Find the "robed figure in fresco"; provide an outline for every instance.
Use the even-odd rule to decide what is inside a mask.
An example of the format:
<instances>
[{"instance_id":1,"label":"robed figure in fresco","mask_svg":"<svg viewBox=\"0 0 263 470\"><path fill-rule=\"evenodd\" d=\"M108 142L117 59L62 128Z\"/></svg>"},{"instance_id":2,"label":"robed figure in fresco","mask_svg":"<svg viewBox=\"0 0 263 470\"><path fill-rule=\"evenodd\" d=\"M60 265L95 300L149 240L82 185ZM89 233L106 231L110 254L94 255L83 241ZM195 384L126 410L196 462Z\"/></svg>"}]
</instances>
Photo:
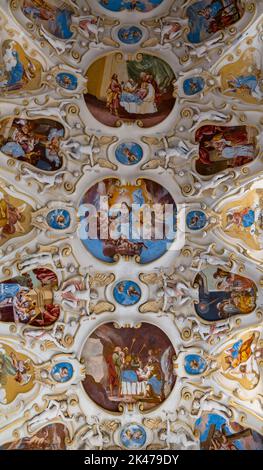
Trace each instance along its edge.
<instances>
[{"instance_id":1,"label":"robed figure in fresco","mask_svg":"<svg viewBox=\"0 0 263 470\"><path fill-rule=\"evenodd\" d=\"M16 351L8 345L0 343L0 404L7 404L13 401L19 393L25 393L30 390L31 390L34 384L34 369L32 361L28 357L21 353Z\"/></svg>"},{"instance_id":2,"label":"robed figure in fresco","mask_svg":"<svg viewBox=\"0 0 263 470\"><path fill-rule=\"evenodd\" d=\"M229 272L219 268L210 267L197 275L195 281L199 286L199 303L195 305L196 312L202 319L209 321L214 321L227 318L239 314L249 314L255 309L256 305L257 288L254 282L247 278L234 273Z\"/></svg>"},{"instance_id":3,"label":"robed figure in fresco","mask_svg":"<svg viewBox=\"0 0 263 470\"><path fill-rule=\"evenodd\" d=\"M188 35L188 40L193 43L199 43L205 40L210 36L221 30L223 30L235 23L241 18L244 11L241 0L202 0L194 3L187 8L187 15L189 19L189 25L190 31Z\"/></svg>"},{"instance_id":4,"label":"robed figure in fresco","mask_svg":"<svg viewBox=\"0 0 263 470\"><path fill-rule=\"evenodd\" d=\"M160 122L167 117L173 107L175 102L174 87L176 77L171 67L165 61L158 57L148 54L140 54L140 58L135 57L134 59L127 60L119 54L112 53L108 55L101 57L91 64L87 72L87 87L88 91L84 96L87 106L92 114L102 123L111 126L117 126L119 120L132 121L140 120L143 126L150 127Z\"/></svg>"},{"instance_id":5,"label":"robed figure in fresco","mask_svg":"<svg viewBox=\"0 0 263 470\"><path fill-rule=\"evenodd\" d=\"M57 277L53 272L45 268L39 268L20 276L0 283L0 321L18 322L40 327L52 325L58 319L60 312L60 307L53 302L53 289L57 287Z\"/></svg>"},{"instance_id":6,"label":"robed figure in fresco","mask_svg":"<svg viewBox=\"0 0 263 470\"><path fill-rule=\"evenodd\" d=\"M256 146L256 138L257 132L255 128L246 126L222 126L206 125L199 128L196 133L195 138L196 142L199 142L199 157L196 163L196 170L203 175L211 175L226 169L242 166L251 162L257 157Z\"/></svg>"},{"instance_id":7,"label":"robed figure in fresco","mask_svg":"<svg viewBox=\"0 0 263 470\"><path fill-rule=\"evenodd\" d=\"M107 323L98 328L87 340L83 352L86 368L86 377L83 383L84 388L91 399L107 410L119 411L119 403L142 403L145 410L152 409L162 402L170 393L175 383L176 378L173 368L173 359L175 352L169 339L160 329L152 325L143 323L139 328L124 328L118 329L111 323Z\"/></svg>"},{"instance_id":8,"label":"robed figure in fresco","mask_svg":"<svg viewBox=\"0 0 263 470\"><path fill-rule=\"evenodd\" d=\"M16 41L10 40L5 40L2 46L2 66L0 66L0 90L3 92L10 92L22 89L38 89L41 83L41 72L42 68L39 62L34 59L29 58L20 45Z\"/></svg>"},{"instance_id":9,"label":"robed figure in fresco","mask_svg":"<svg viewBox=\"0 0 263 470\"><path fill-rule=\"evenodd\" d=\"M59 0L55 2L54 1L55 5L51 5L48 1L42 0L24 0L23 2L22 11L27 17L38 24L43 25L46 30L50 33L58 38L63 39L69 39L73 34L70 28L71 24L72 10L64 3Z\"/></svg>"}]
</instances>

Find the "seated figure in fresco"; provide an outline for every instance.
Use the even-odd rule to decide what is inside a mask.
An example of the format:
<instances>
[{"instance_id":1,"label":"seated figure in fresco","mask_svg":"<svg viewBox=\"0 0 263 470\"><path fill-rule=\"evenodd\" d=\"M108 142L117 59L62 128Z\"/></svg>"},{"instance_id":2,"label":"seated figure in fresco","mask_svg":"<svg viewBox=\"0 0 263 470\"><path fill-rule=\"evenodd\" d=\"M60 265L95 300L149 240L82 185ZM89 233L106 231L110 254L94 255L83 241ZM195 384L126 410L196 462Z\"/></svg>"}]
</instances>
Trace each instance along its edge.
<instances>
[{"instance_id":1,"label":"seated figure in fresco","mask_svg":"<svg viewBox=\"0 0 263 470\"><path fill-rule=\"evenodd\" d=\"M205 146L210 148L213 147L218 152L220 152L221 157L225 159L235 159L239 157L253 158L254 154L254 146L251 144L238 144L240 143L235 144L230 140L226 140L222 134L217 134L213 136L209 143L205 143ZM211 156L211 161L213 160L213 156Z\"/></svg>"},{"instance_id":2,"label":"seated figure in fresco","mask_svg":"<svg viewBox=\"0 0 263 470\"><path fill-rule=\"evenodd\" d=\"M35 166L44 170L57 170L61 165L61 159L58 154L60 147L60 141L64 134L64 130L60 124L55 125L52 121L44 120L38 120L32 121L24 119L14 119L11 124L7 123L3 123L3 133L0 137L0 148L3 153L14 158L33 164ZM6 137L7 132L8 132L8 136Z\"/></svg>"},{"instance_id":3,"label":"seated figure in fresco","mask_svg":"<svg viewBox=\"0 0 263 470\"><path fill-rule=\"evenodd\" d=\"M38 144L39 140L35 138L31 131L30 123L25 120L20 119L13 123L17 125L15 125L11 131L9 137L9 141L2 146L1 149L2 152L19 159L19 158L32 155L35 147Z\"/></svg>"},{"instance_id":4,"label":"seated figure in fresco","mask_svg":"<svg viewBox=\"0 0 263 470\"><path fill-rule=\"evenodd\" d=\"M154 351L149 350L147 359L144 365L140 355L142 349L138 355L131 352L131 348L126 347L122 348L117 345L107 359L109 378L109 382L110 394L112 397L117 396L120 400L124 397L142 397L145 399L162 401L163 397L163 389L164 383L163 378L163 374L160 361Z\"/></svg>"},{"instance_id":5,"label":"seated figure in fresco","mask_svg":"<svg viewBox=\"0 0 263 470\"><path fill-rule=\"evenodd\" d=\"M29 18L38 23L43 25L50 33L59 38L64 39L68 39L74 34L70 31L72 11L68 8L61 8L50 5L47 1L43 0L24 0L22 8L23 13Z\"/></svg>"},{"instance_id":6,"label":"seated figure in fresco","mask_svg":"<svg viewBox=\"0 0 263 470\"><path fill-rule=\"evenodd\" d=\"M22 385L27 384L31 378L31 376L28 372L30 368L28 364L30 360L25 360L17 359L16 354L13 352L7 353L4 349L0 347L0 382L2 386L5 385L7 380L9 376L12 376L16 382L18 382Z\"/></svg>"},{"instance_id":7,"label":"seated figure in fresco","mask_svg":"<svg viewBox=\"0 0 263 470\"><path fill-rule=\"evenodd\" d=\"M259 368L257 361L258 358L262 357L262 351L257 349L257 337L255 332L245 340L241 339L237 341L229 348L225 352L223 360L224 362L223 372L229 379L238 381L247 389L254 388L258 384L260 375Z\"/></svg>"},{"instance_id":8,"label":"seated figure in fresco","mask_svg":"<svg viewBox=\"0 0 263 470\"><path fill-rule=\"evenodd\" d=\"M261 100L263 96L262 87L262 75L261 70L254 66L255 67L250 67L251 69L250 73L241 75L236 77L233 76L232 80L228 80L229 89L226 89L225 92L229 92L242 94L243 93L248 94L254 98Z\"/></svg>"},{"instance_id":9,"label":"seated figure in fresco","mask_svg":"<svg viewBox=\"0 0 263 470\"><path fill-rule=\"evenodd\" d=\"M14 319L22 323L31 324L51 324L57 320L59 313L59 307L52 305L53 293L49 288L33 289L28 288L15 283L10 284L6 283L0 283L0 307L2 308L12 303L14 312Z\"/></svg>"},{"instance_id":10,"label":"seated figure in fresco","mask_svg":"<svg viewBox=\"0 0 263 470\"><path fill-rule=\"evenodd\" d=\"M5 41L3 48L3 65L0 71L0 89L7 90L14 90L22 88L32 80L36 75L36 71L35 67L33 63L25 54L22 49L20 45L14 41Z\"/></svg>"},{"instance_id":11,"label":"seated figure in fresco","mask_svg":"<svg viewBox=\"0 0 263 470\"><path fill-rule=\"evenodd\" d=\"M57 279L53 272L45 268L38 268L32 272L26 273L21 277L0 283L0 321L17 322L28 324L35 326L47 326L53 324L58 318L60 313L60 309L58 305L54 304L53 297L53 290L56 283Z\"/></svg>"},{"instance_id":12,"label":"seated figure in fresco","mask_svg":"<svg viewBox=\"0 0 263 470\"><path fill-rule=\"evenodd\" d=\"M242 363L244 363L248 361L252 354L252 345L254 341L255 337L255 334L252 334L251 337L244 342L242 339L238 340L231 348L226 351L226 356L225 360L228 364L229 368L231 367L233 368L237 367Z\"/></svg>"},{"instance_id":13,"label":"seated figure in fresco","mask_svg":"<svg viewBox=\"0 0 263 470\"><path fill-rule=\"evenodd\" d=\"M256 156L256 147L255 143L256 129L243 126L222 126L204 125L196 133L196 141L199 142L199 158L196 165L197 171L201 174L205 175L210 174L214 174L225 169L238 167L248 163L254 160Z\"/></svg>"},{"instance_id":14,"label":"seated figure in fresco","mask_svg":"<svg viewBox=\"0 0 263 470\"><path fill-rule=\"evenodd\" d=\"M236 226L241 229L248 229L252 236L258 231L257 224L259 224L259 229L262 222L262 209L259 205L255 205L253 208L249 207L245 207L244 209L239 210L239 211L235 209L228 211L227 216L227 224L225 228L227 230Z\"/></svg>"},{"instance_id":15,"label":"seated figure in fresco","mask_svg":"<svg viewBox=\"0 0 263 470\"><path fill-rule=\"evenodd\" d=\"M110 84L107 91L107 106L112 114L118 115L119 107L123 107L125 111L131 114L151 114L158 111L157 105L158 95L158 86L152 75L141 71L140 77L140 81L137 83L130 77L126 83L122 82L120 83L117 74L113 74Z\"/></svg>"},{"instance_id":16,"label":"seated figure in fresco","mask_svg":"<svg viewBox=\"0 0 263 470\"><path fill-rule=\"evenodd\" d=\"M256 308L256 287L253 281L245 277L217 268L212 277L215 290L208 290L208 281L212 282L208 279L206 274L202 272L198 274L195 281L199 284L199 304L195 305L197 314L202 318L209 321L213 321L228 318L234 315L251 313ZM219 280L220 281L215 283L215 281ZM210 272L208 276L211 276Z\"/></svg>"},{"instance_id":17,"label":"seated figure in fresco","mask_svg":"<svg viewBox=\"0 0 263 470\"><path fill-rule=\"evenodd\" d=\"M244 196L237 201L235 207L229 203L223 210L223 229L227 234L229 236L235 239L238 238L247 246L256 250L261 250L263 246L263 207L262 188L252 189L250 191L246 191Z\"/></svg>"}]
</instances>

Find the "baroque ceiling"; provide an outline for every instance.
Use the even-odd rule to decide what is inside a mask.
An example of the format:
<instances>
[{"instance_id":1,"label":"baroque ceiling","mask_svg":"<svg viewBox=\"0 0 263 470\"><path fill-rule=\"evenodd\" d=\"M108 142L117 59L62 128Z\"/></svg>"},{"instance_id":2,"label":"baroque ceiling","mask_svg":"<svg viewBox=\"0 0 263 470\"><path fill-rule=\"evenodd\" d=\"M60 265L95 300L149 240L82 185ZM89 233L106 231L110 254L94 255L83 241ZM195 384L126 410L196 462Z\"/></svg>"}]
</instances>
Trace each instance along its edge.
<instances>
[{"instance_id":1,"label":"baroque ceiling","mask_svg":"<svg viewBox=\"0 0 263 470\"><path fill-rule=\"evenodd\" d=\"M263 229L262 103L263 99L262 63L263 9L262 0L0 0L0 157L1 161L0 228L0 449L263 449L262 341ZM152 229L167 207L161 226L166 228L164 237L152 236ZM126 222L120 223L120 208L127 212ZM110 223L111 232L103 233L105 218ZM97 237L92 235L89 227L96 227ZM150 211L150 219L143 211L146 206ZM137 205L137 220L131 209ZM142 224L147 232L140 235Z\"/></svg>"}]
</instances>

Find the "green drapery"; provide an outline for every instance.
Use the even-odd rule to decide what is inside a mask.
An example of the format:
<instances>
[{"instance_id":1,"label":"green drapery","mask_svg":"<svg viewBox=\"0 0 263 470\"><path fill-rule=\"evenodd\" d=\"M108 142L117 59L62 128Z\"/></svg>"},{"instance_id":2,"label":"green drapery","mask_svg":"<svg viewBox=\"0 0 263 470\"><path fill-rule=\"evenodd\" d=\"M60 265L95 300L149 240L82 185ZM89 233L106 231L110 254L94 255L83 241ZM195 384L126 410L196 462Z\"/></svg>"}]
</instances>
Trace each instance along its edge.
<instances>
[{"instance_id":1,"label":"green drapery","mask_svg":"<svg viewBox=\"0 0 263 470\"><path fill-rule=\"evenodd\" d=\"M171 83L175 78L174 74L170 66L165 62L157 57L150 55L146 54L142 54L142 61L127 61L127 68L129 77L138 82L140 78L140 73L145 72L151 74L159 86L160 92L171 85Z\"/></svg>"}]
</instances>

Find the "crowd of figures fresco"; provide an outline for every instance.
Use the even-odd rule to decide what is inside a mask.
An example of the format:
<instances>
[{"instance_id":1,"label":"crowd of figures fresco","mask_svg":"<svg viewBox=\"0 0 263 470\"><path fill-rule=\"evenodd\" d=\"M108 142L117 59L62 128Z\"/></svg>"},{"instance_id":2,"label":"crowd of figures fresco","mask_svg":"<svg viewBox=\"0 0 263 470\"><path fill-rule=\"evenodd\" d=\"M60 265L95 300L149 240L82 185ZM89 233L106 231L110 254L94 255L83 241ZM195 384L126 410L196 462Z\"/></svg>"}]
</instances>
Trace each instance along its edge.
<instances>
[{"instance_id":1,"label":"crowd of figures fresco","mask_svg":"<svg viewBox=\"0 0 263 470\"><path fill-rule=\"evenodd\" d=\"M64 134L63 126L58 122L46 119L26 120L28 119L16 119L10 116L10 119L5 119L0 123L1 127L1 133L0 138L1 142L0 147L2 153L8 156L31 164L42 170L53 171L61 167L62 163L62 159L58 154L60 141Z\"/></svg>"},{"instance_id":2,"label":"crowd of figures fresco","mask_svg":"<svg viewBox=\"0 0 263 470\"><path fill-rule=\"evenodd\" d=\"M175 100L173 96L173 83L175 76L170 66L160 58L149 54L141 54L139 60L125 60L117 54L112 54L101 58L92 64L87 72L88 86L88 94L85 95L85 100L88 108L95 118L102 123L113 127L119 119L126 120L140 120L145 127L152 127L165 119L173 107Z\"/></svg>"},{"instance_id":3,"label":"crowd of figures fresco","mask_svg":"<svg viewBox=\"0 0 263 470\"><path fill-rule=\"evenodd\" d=\"M120 403L133 403L139 400L143 405L144 409L148 410L160 403L168 396L174 385L176 377L173 371L173 358L175 352L170 341L164 333L155 326L144 323L135 331L128 328L117 330L113 324L106 324L99 327L87 341L82 352L86 365L86 376L83 386L88 395L101 406L112 411L118 411Z\"/></svg>"},{"instance_id":4,"label":"crowd of figures fresco","mask_svg":"<svg viewBox=\"0 0 263 470\"><path fill-rule=\"evenodd\" d=\"M0 417L0 450L90 450L95 451L263 450L262 416L263 310L263 162L263 84L262 61L263 33L263 1L257 0L2 0L0 6Z\"/></svg>"}]
</instances>

